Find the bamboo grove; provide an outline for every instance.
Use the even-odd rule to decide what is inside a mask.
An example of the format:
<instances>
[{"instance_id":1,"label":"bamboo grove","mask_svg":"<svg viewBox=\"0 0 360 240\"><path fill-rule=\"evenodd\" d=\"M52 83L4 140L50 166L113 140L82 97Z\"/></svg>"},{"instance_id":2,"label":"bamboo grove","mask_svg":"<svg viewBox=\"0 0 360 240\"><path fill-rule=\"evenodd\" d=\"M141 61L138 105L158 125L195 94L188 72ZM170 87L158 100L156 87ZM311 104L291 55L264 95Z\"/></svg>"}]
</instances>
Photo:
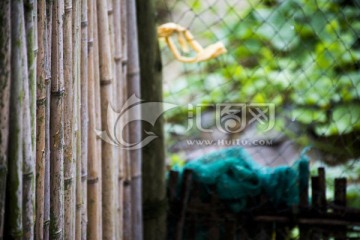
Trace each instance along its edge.
<instances>
[{"instance_id":1,"label":"bamboo grove","mask_svg":"<svg viewBox=\"0 0 360 240\"><path fill-rule=\"evenodd\" d=\"M95 129L106 129L109 121L107 111L109 103L117 110L121 109L127 98L132 95L140 96L140 66L136 8L136 1L118 0L0 0L0 131L0 239L143 239L142 210L142 150L125 150L101 140L96 134ZM139 122L126 128L126 137L129 142L140 142L141 132Z\"/></svg>"}]
</instances>

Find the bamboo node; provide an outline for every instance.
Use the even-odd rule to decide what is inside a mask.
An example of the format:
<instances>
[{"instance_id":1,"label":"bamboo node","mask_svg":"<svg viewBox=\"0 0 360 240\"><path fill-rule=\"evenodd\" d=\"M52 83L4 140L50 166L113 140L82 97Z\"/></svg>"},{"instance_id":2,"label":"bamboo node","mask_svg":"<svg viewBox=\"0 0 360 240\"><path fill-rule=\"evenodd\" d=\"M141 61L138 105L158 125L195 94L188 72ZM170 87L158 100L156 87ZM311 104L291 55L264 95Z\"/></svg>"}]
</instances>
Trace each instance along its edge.
<instances>
[{"instance_id":1,"label":"bamboo node","mask_svg":"<svg viewBox=\"0 0 360 240\"><path fill-rule=\"evenodd\" d=\"M89 176L87 174L83 174L81 177L81 181L83 182L87 180L87 176Z\"/></svg>"},{"instance_id":2,"label":"bamboo node","mask_svg":"<svg viewBox=\"0 0 360 240\"><path fill-rule=\"evenodd\" d=\"M88 39L88 48L93 47L94 41L94 39L92 38L90 39Z\"/></svg>"},{"instance_id":3,"label":"bamboo node","mask_svg":"<svg viewBox=\"0 0 360 240\"><path fill-rule=\"evenodd\" d=\"M50 234L52 237L52 239L57 239L59 235L60 237L63 231L64 230L60 229L55 232L53 232Z\"/></svg>"},{"instance_id":4,"label":"bamboo node","mask_svg":"<svg viewBox=\"0 0 360 240\"><path fill-rule=\"evenodd\" d=\"M103 79L101 80L100 81L100 85L102 85L102 86L111 84L113 79Z\"/></svg>"},{"instance_id":5,"label":"bamboo node","mask_svg":"<svg viewBox=\"0 0 360 240\"><path fill-rule=\"evenodd\" d=\"M68 178L64 178L64 185L66 186L72 183L74 178L75 177L70 177Z\"/></svg>"},{"instance_id":6,"label":"bamboo node","mask_svg":"<svg viewBox=\"0 0 360 240\"><path fill-rule=\"evenodd\" d=\"M121 55L119 56L114 56L115 63L116 62L118 62L122 60L122 56Z\"/></svg>"},{"instance_id":7,"label":"bamboo node","mask_svg":"<svg viewBox=\"0 0 360 240\"><path fill-rule=\"evenodd\" d=\"M37 99L36 103L38 107L39 106L45 105L46 101L46 97L38 99Z\"/></svg>"},{"instance_id":8,"label":"bamboo node","mask_svg":"<svg viewBox=\"0 0 360 240\"><path fill-rule=\"evenodd\" d=\"M65 13L70 13L72 10L72 6L71 5L65 8Z\"/></svg>"},{"instance_id":9,"label":"bamboo node","mask_svg":"<svg viewBox=\"0 0 360 240\"><path fill-rule=\"evenodd\" d=\"M33 179L34 175L34 173L32 172L27 172L29 173L24 173L23 176L24 181L25 180L29 180Z\"/></svg>"},{"instance_id":10,"label":"bamboo node","mask_svg":"<svg viewBox=\"0 0 360 240\"><path fill-rule=\"evenodd\" d=\"M64 95L65 91L64 87L63 89L61 89L57 91L51 91L51 94L54 96L60 96L60 97Z\"/></svg>"},{"instance_id":11,"label":"bamboo node","mask_svg":"<svg viewBox=\"0 0 360 240\"><path fill-rule=\"evenodd\" d=\"M107 13L108 11L108 15L112 15L113 13L113 9L111 8L112 9L108 9Z\"/></svg>"},{"instance_id":12,"label":"bamboo node","mask_svg":"<svg viewBox=\"0 0 360 240\"><path fill-rule=\"evenodd\" d=\"M47 76L45 79L45 84L48 85L51 83L51 76Z\"/></svg>"},{"instance_id":13,"label":"bamboo node","mask_svg":"<svg viewBox=\"0 0 360 240\"><path fill-rule=\"evenodd\" d=\"M82 29L83 27L87 27L88 25L88 21L81 21L81 25Z\"/></svg>"},{"instance_id":14,"label":"bamboo node","mask_svg":"<svg viewBox=\"0 0 360 240\"><path fill-rule=\"evenodd\" d=\"M88 178L87 180L88 184L93 184L98 183L99 179L100 178L97 177L93 178Z\"/></svg>"},{"instance_id":15,"label":"bamboo node","mask_svg":"<svg viewBox=\"0 0 360 240\"><path fill-rule=\"evenodd\" d=\"M134 69L136 70L130 71L127 72L127 76L131 77L137 75L141 74L140 73L140 70L138 69Z\"/></svg>"}]
</instances>

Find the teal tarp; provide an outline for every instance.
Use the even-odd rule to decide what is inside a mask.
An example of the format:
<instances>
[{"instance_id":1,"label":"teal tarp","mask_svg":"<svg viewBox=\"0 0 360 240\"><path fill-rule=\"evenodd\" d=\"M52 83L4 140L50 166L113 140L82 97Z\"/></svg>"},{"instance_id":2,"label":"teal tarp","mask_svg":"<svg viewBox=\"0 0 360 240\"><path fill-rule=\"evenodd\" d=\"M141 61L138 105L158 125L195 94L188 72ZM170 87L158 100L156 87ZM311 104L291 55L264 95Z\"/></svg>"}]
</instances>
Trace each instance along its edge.
<instances>
[{"instance_id":1,"label":"teal tarp","mask_svg":"<svg viewBox=\"0 0 360 240\"><path fill-rule=\"evenodd\" d=\"M256 196L264 192L274 206L283 205L291 206L299 204L299 186L307 186L307 182L309 177L309 161L304 151L296 162L291 166L281 166L273 168L262 166L254 161L248 153L242 147L232 147L209 154L187 163L180 172L185 169L191 169L194 174L194 180L196 181L206 189L215 188L216 193L221 200L229 200L229 206L233 211L238 212L244 210L250 197ZM302 190L307 191L307 189Z\"/></svg>"}]
</instances>

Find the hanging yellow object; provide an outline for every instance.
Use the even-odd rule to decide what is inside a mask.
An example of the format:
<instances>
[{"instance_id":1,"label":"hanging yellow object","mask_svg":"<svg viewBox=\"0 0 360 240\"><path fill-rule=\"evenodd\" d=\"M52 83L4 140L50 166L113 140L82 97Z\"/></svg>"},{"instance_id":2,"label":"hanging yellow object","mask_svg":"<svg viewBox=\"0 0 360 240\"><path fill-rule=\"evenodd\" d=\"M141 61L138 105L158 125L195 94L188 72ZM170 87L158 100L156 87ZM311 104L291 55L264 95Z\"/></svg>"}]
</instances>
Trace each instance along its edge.
<instances>
[{"instance_id":1,"label":"hanging yellow object","mask_svg":"<svg viewBox=\"0 0 360 240\"><path fill-rule=\"evenodd\" d=\"M204 48L196 41L190 31L183 27L177 24L173 23L167 23L158 27L158 38L164 38L166 43L176 59L182 62L189 63L193 63L210 60L226 52L226 49L221 41L214 44L209 45L208 47ZM193 57L186 57L181 55L178 50L176 46L170 37L177 34L178 41L182 51L186 53L189 52L189 46L195 51L196 55Z\"/></svg>"}]
</instances>

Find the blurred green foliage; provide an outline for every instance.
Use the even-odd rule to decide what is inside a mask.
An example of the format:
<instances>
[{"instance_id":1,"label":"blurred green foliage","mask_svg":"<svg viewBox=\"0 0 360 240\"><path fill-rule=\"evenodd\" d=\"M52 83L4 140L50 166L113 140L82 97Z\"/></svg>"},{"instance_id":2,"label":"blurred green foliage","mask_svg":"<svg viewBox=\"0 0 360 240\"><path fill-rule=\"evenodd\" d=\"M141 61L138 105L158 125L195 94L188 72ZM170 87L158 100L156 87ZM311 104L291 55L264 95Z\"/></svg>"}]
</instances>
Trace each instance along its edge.
<instances>
[{"instance_id":1,"label":"blurred green foliage","mask_svg":"<svg viewBox=\"0 0 360 240\"><path fill-rule=\"evenodd\" d=\"M227 45L230 51L235 51L234 58L227 58L226 67L223 71L223 76L239 82L239 96L238 101L273 102L279 105L287 105L291 107L290 117L305 124L315 124L315 132L319 135L332 135L343 134L360 129L360 104L356 101L360 100L360 75L359 71L360 49L359 43L360 29L360 12L358 7L333 1L286 0L268 5L261 5L250 9L246 16L233 27L229 36Z\"/></svg>"},{"instance_id":2,"label":"blurred green foliage","mask_svg":"<svg viewBox=\"0 0 360 240\"><path fill-rule=\"evenodd\" d=\"M288 117L306 125L311 124L315 133L320 136L329 136L349 133L360 129L360 20L359 1L313 0L283 0L262 2L245 9L229 9L228 14L239 14L238 21L224 23L220 29L211 29L215 33L210 33L208 37L221 36L228 50L228 54L216 60L200 65L206 71L198 73L199 65L187 66L185 73L174 85L171 92L165 93L165 100L170 95L186 103L255 102L260 103L271 102L277 104L279 110L286 106ZM185 112L180 110L172 112L170 118L181 118ZM200 8L200 1L193 1L194 7Z\"/></svg>"}]
</instances>

